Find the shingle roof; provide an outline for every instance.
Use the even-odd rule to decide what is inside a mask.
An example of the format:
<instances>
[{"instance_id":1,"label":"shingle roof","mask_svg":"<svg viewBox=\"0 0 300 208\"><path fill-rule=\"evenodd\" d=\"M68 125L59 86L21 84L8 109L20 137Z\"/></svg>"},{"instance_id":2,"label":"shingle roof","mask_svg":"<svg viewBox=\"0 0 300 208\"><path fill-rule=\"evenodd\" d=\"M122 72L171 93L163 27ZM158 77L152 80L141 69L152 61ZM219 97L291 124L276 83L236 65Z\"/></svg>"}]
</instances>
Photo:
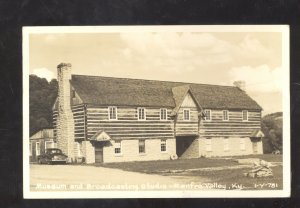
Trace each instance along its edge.
<instances>
[{"instance_id":1,"label":"shingle roof","mask_svg":"<svg viewBox=\"0 0 300 208\"><path fill-rule=\"evenodd\" d=\"M98 76L72 75L71 83L74 88L85 104L104 105L129 106L135 106L172 107L176 107L176 103L178 98L174 98L174 88L177 93L176 87L187 85L193 94L193 96L203 108L220 109L238 109L261 110L262 108L251 98L244 92L237 87L202 84L188 83L164 81L145 80L141 79L118 78ZM177 88L182 90L184 93L187 87Z\"/></svg>"}]
</instances>

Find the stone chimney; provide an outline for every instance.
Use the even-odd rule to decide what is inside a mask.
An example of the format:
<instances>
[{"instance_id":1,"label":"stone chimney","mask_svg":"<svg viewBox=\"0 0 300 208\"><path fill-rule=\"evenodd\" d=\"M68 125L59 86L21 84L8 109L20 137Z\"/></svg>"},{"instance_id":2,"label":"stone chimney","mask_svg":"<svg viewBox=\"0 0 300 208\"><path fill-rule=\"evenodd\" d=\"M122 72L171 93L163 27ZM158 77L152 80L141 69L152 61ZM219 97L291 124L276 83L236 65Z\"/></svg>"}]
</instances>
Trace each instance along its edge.
<instances>
[{"instance_id":1,"label":"stone chimney","mask_svg":"<svg viewBox=\"0 0 300 208\"><path fill-rule=\"evenodd\" d=\"M237 87L243 91L246 91L246 82L242 80L237 81L233 82L233 85Z\"/></svg>"},{"instance_id":2,"label":"stone chimney","mask_svg":"<svg viewBox=\"0 0 300 208\"><path fill-rule=\"evenodd\" d=\"M70 84L71 76L71 63L62 63L57 66L58 77L57 75L58 81L58 100L59 106L58 106L57 129L57 146L68 156L70 161L74 159L74 121L73 114L71 108L71 88Z\"/></svg>"}]
</instances>

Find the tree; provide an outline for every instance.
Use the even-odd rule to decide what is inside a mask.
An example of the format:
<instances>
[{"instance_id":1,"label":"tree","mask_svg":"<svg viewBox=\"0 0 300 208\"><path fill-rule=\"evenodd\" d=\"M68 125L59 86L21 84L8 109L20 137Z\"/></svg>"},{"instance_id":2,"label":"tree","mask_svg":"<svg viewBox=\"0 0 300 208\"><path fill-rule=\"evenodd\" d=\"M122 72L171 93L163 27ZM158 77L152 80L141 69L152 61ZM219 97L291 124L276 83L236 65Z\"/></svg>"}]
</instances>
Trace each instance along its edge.
<instances>
[{"instance_id":1,"label":"tree","mask_svg":"<svg viewBox=\"0 0 300 208\"><path fill-rule=\"evenodd\" d=\"M30 78L29 87L29 97L30 119L30 135L44 128L52 128L52 107L54 103L57 96L57 91L58 87L57 80L53 79L49 82L45 78L40 78L34 75L30 75L29 80Z\"/></svg>"},{"instance_id":2,"label":"tree","mask_svg":"<svg viewBox=\"0 0 300 208\"><path fill-rule=\"evenodd\" d=\"M280 150L282 153L282 139L283 141L282 134L282 112L279 112L267 115L262 118L262 131L264 132L265 136L263 140L263 144L264 152L266 153L270 153L275 150Z\"/></svg>"}]
</instances>

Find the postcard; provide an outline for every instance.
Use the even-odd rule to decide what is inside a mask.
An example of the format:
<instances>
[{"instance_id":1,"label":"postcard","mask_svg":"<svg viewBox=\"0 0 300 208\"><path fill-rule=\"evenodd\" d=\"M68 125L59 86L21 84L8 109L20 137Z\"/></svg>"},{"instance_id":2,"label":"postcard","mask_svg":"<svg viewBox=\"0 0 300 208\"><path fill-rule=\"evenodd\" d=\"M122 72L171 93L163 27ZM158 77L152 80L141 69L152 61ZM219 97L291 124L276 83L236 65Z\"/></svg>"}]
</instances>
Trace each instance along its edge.
<instances>
[{"instance_id":1,"label":"postcard","mask_svg":"<svg viewBox=\"0 0 300 208\"><path fill-rule=\"evenodd\" d=\"M129 26L23 27L23 189L25 198L155 198L286 197L290 196L290 156L289 25L217 25L205 26L197 25L189 26L180 25L176 26Z\"/></svg>"}]
</instances>

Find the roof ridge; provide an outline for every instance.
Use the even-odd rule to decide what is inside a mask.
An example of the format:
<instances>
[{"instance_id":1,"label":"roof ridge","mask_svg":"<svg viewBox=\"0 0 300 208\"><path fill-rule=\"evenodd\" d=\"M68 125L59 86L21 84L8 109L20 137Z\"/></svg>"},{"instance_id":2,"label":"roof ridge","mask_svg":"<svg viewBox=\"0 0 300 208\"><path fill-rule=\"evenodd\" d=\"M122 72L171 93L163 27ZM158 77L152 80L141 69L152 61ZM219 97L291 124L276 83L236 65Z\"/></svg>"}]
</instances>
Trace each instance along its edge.
<instances>
[{"instance_id":1,"label":"roof ridge","mask_svg":"<svg viewBox=\"0 0 300 208\"><path fill-rule=\"evenodd\" d=\"M72 74L72 76L76 76L91 77L101 77L106 78L121 79L138 80L142 81L146 81L161 82L176 83L185 85L189 85L193 84L200 85L213 86L224 87L237 88L239 87L226 85L209 84L198 83L190 82L186 82L172 81L162 80L146 79L132 78L116 77L107 76L91 75L84 75L76 74Z\"/></svg>"}]
</instances>

